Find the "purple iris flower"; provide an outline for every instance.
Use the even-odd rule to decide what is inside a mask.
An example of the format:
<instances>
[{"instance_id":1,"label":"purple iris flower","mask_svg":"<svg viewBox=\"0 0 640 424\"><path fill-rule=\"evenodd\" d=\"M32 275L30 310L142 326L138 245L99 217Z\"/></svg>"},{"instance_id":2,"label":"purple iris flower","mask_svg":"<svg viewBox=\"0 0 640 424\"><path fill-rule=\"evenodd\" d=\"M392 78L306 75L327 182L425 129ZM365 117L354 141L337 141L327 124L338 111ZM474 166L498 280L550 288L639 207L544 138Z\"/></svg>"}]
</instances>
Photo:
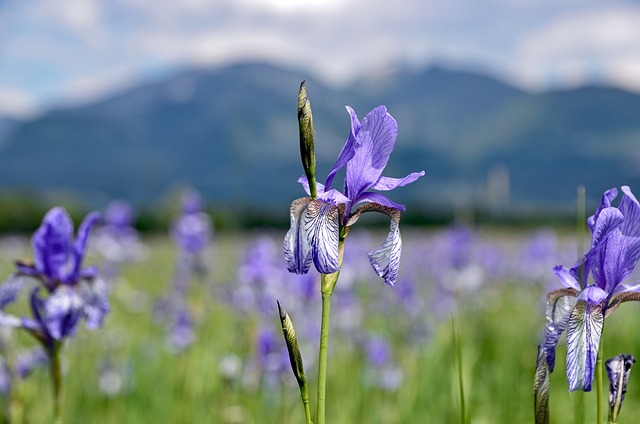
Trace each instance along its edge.
<instances>
[{"instance_id":1,"label":"purple iris flower","mask_svg":"<svg viewBox=\"0 0 640 424\"><path fill-rule=\"evenodd\" d=\"M566 288L551 292L548 296L546 340L545 345L549 367L553 371L555 360L555 347L563 331L567 328L567 362L566 367L570 391L579 390L590 391L592 384L604 319L618 307L622 302L630 300L640 300L640 282L625 284L624 282L633 271L640 257L640 205L628 186L622 186L623 196L617 208L611 205L618 194L617 189L613 188L605 192L600 205L593 216L588 219L588 226L592 234L590 250L569 269L563 266L554 267L554 271ZM590 274L592 278L592 283L588 278Z\"/></svg>"},{"instance_id":2,"label":"purple iris flower","mask_svg":"<svg viewBox=\"0 0 640 424\"><path fill-rule=\"evenodd\" d=\"M10 277L0 288L0 324L27 329L48 345L54 341L73 335L80 320L84 319L88 328L98 328L109 310L106 286L102 280L97 277L95 267L83 268L82 262L86 252L90 229L99 217L97 213L88 214L79 227L75 240L73 236L73 224L67 212L62 207L55 207L46 214L41 224L32 237L34 263L19 262L17 266L18 272ZM39 282L42 287L36 287L31 291L30 302L33 318L18 318L4 313L5 306L14 301L22 288L24 277L30 277ZM46 291L46 297L42 298L39 293L43 286Z\"/></svg>"},{"instance_id":3,"label":"purple iris flower","mask_svg":"<svg viewBox=\"0 0 640 424\"><path fill-rule=\"evenodd\" d=\"M171 229L171 236L173 240L185 254L196 254L208 246L211 240L213 231L211 221L211 217L203 211L202 201L200 195L197 191L189 190L183 195L182 202L182 213L174 222Z\"/></svg>"},{"instance_id":4,"label":"purple iris flower","mask_svg":"<svg viewBox=\"0 0 640 424\"><path fill-rule=\"evenodd\" d=\"M405 210L405 206L395 203L378 191L389 191L413 182L423 176L425 172L414 172L403 178L392 178L381 175L395 145L397 134L397 123L384 106L379 106L367 114L361 123L352 108L346 107L352 119L350 134L324 184L316 183L317 198L301 198L292 203L290 212L291 227L283 242L288 271L299 274L307 273L312 261L319 273L328 274L339 271L339 239L345 237L349 227L357 221L361 213L375 211L387 214L392 220L386 242L376 250L368 253L370 262L375 271L388 285L393 286L396 281L402 244L398 225L401 211ZM342 192L331 187L337 172L346 166L346 174ZM310 194L307 178L302 176L299 181Z\"/></svg>"}]
</instances>

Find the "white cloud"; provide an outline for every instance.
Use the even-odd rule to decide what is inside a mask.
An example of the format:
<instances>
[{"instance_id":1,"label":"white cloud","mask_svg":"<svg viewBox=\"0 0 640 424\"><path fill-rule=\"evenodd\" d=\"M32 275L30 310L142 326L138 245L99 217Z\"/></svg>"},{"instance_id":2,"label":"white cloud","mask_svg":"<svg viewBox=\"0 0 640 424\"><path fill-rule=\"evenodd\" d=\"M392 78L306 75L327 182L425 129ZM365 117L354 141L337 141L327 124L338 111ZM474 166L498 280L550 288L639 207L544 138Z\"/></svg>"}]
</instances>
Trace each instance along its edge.
<instances>
[{"instance_id":1,"label":"white cloud","mask_svg":"<svg viewBox=\"0 0 640 424\"><path fill-rule=\"evenodd\" d=\"M52 102L57 98L90 100L138 77L177 66L222 64L229 61L260 58L318 72L329 82L344 84L356 77L404 63L423 65L436 61L467 67L478 66L526 87L539 88L557 85L575 85L598 77L635 90L639 87L640 30L640 5L620 0L575 0L560 2L549 0L401 0L374 4L367 0L34 0L29 7L22 4L5 14L4 24L0 29L0 79L5 85L30 94L34 102Z\"/></svg>"},{"instance_id":2,"label":"white cloud","mask_svg":"<svg viewBox=\"0 0 640 424\"><path fill-rule=\"evenodd\" d=\"M15 87L0 86L0 115L8 116L20 119L26 118L31 116L37 112L37 107L31 94L28 92L14 88Z\"/></svg>"}]
</instances>

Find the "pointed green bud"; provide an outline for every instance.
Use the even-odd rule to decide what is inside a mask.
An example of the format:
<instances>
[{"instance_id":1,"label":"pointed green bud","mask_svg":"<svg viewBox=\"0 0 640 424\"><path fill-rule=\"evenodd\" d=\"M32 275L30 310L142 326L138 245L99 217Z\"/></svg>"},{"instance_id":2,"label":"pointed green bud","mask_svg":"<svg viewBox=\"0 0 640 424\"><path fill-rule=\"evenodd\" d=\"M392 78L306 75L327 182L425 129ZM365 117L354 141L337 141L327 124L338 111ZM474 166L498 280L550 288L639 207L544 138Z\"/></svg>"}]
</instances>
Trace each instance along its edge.
<instances>
[{"instance_id":1,"label":"pointed green bud","mask_svg":"<svg viewBox=\"0 0 640 424\"><path fill-rule=\"evenodd\" d=\"M299 126L300 146L300 150L303 167L309 184L310 193L312 198L317 198L315 179L315 172L316 162L315 157L314 136L312 112L309 100L307 96L305 81L301 82L298 97L298 113L297 111Z\"/></svg>"},{"instance_id":2,"label":"pointed green bud","mask_svg":"<svg viewBox=\"0 0 640 424\"><path fill-rule=\"evenodd\" d=\"M292 322L286 311L277 300L278 309L284 337L286 343L293 372L296 379L301 388L306 385L306 380L302 357L299 350L295 330Z\"/></svg>"},{"instance_id":3,"label":"pointed green bud","mask_svg":"<svg viewBox=\"0 0 640 424\"><path fill-rule=\"evenodd\" d=\"M538 351L534 381L534 406L535 424L549 424L549 403L550 387L549 372L544 345L541 342L538 346Z\"/></svg>"},{"instance_id":4,"label":"pointed green bud","mask_svg":"<svg viewBox=\"0 0 640 424\"><path fill-rule=\"evenodd\" d=\"M609 415L609 423L616 423L627 389L627 385L630 372L632 366L636 361L633 355L627 354L620 354L606 361L607 372L610 383L609 404L610 408Z\"/></svg>"}]
</instances>

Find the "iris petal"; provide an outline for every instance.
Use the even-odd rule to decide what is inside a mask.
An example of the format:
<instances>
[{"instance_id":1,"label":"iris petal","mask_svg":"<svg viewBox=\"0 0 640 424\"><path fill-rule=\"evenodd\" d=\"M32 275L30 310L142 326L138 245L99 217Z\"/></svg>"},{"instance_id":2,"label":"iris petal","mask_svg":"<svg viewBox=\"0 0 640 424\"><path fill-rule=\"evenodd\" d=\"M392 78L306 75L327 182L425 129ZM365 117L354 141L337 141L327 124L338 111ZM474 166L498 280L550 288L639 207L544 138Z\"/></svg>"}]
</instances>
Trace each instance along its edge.
<instances>
[{"instance_id":1,"label":"iris petal","mask_svg":"<svg viewBox=\"0 0 640 424\"><path fill-rule=\"evenodd\" d=\"M397 121L388 113L385 106L379 106L367 114L363 121L360 129L356 135L355 154L347 164L345 184L345 195L351 199L355 199L361 193L369 188L378 181L394 147L397 135Z\"/></svg>"},{"instance_id":2,"label":"iris petal","mask_svg":"<svg viewBox=\"0 0 640 424\"><path fill-rule=\"evenodd\" d=\"M79 321L82 316L83 310L83 302L81 298L74 289L66 285L61 285L45 300L44 307L44 318L45 324L50 335L57 340L74 335Z\"/></svg>"},{"instance_id":3,"label":"iris petal","mask_svg":"<svg viewBox=\"0 0 640 424\"><path fill-rule=\"evenodd\" d=\"M9 277L0 287L0 310L5 308L9 304L13 303L16 299L19 294L23 284L23 279L19 276L14 274Z\"/></svg>"},{"instance_id":4,"label":"iris petal","mask_svg":"<svg viewBox=\"0 0 640 424\"><path fill-rule=\"evenodd\" d=\"M573 289L577 291L581 291L581 286L569 269L564 266L556 266L553 270L557 277L558 276L565 287Z\"/></svg>"},{"instance_id":5,"label":"iris petal","mask_svg":"<svg viewBox=\"0 0 640 424\"><path fill-rule=\"evenodd\" d=\"M351 107L347 106L346 108L351 118L351 127L349 136L342 149L335 164L327 177L325 184L327 188L331 187L335 174L351 160L355 154L355 145L356 135L360 130L360 123L355 112Z\"/></svg>"},{"instance_id":6,"label":"iris petal","mask_svg":"<svg viewBox=\"0 0 640 424\"><path fill-rule=\"evenodd\" d=\"M90 231L95 222L100 218L100 214L96 212L92 212L85 217L79 227L73 247L73 256L74 262L73 269L67 279L74 280L80 271L81 264L87 248L87 243Z\"/></svg>"},{"instance_id":7,"label":"iris petal","mask_svg":"<svg viewBox=\"0 0 640 424\"><path fill-rule=\"evenodd\" d=\"M312 261L311 250L303 218L312 199L310 198L301 198L292 202L290 209L290 216L291 226L285 237L283 245L285 258L289 272L299 274L303 274L307 273Z\"/></svg>"},{"instance_id":8,"label":"iris petal","mask_svg":"<svg viewBox=\"0 0 640 424\"><path fill-rule=\"evenodd\" d=\"M96 279L91 281L83 282L78 286L79 290L79 294L83 302L83 314L86 319L86 327L93 330L102 327L105 316L110 312L110 307L108 297L108 289L104 280L100 279Z\"/></svg>"},{"instance_id":9,"label":"iris petal","mask_svg":"<svg viewBox=\"0 0 640 424\"><path fill-rule=\"evenodd\" d=\"M569 383L569 391L581 390L586 391L591 391L600 340L604 319L601 306L591 301L601 296L596 293L583 293L592 288L601 290L595 286L591 286L583 291L579 300L571 313L567 330L567 357L566 370Z\"/></svg>"},{"instance_id":10,"label":"iris petal","mask_svg":"<svg viewBox=\"0 0 640 424\"><path fill-rule=\"evenodd\" d=\"M563 332L567 327L570 315L577 301L576 297L576 291L569 289L561 289L549 293L547 297L545 338L545 353L550 372L553 372L555 366L556 348L558 342Z\"/></svg>"},{"instance_id":11,"label":"iris petal","mask_svg":"<svg viewBox=\"0 0 640 424\"><path fill-rule=\"evenodd\" d=\"M304 223L305 231L308 236L311 249L311 254L316 269L321 273L326 274L330 274L339 270L339 215L337 207L329 203L318 200L312 200L309 204L306 212L304 216Z\"/></svg>"},{"instance_id":12,"label":"iris petal","mask_svg":"<svg viewBox=\"0 0 640 424\"><path fill-rule=\"evenodd\" d=\"M376 274L383 278L385 283L390 286L394 286L397 278L402 247L402 243L399 228L399 223L400 215L397 210L391 217L390 228L386 241L376 250L368 253L369 260Z\"/></svg>"},{"instance_id":13,"label":"iris petal","mask_svg":"<svg viewBox=\"0 0 640 424\"><path fill-rule=\"evenodd\" d=\"M73 230L73 225L69 216L63 208L59 207L55 207L46 214L41 225L34 234L32 240L36 268L42 272L45 276L52 280L61 279L67 272L68 261L71 248L71 241Z\"/></svg>"},{"instance_id":14,"label":"iris petal","mask_svg":"<svg viewBox=\"0 0 640 424\"><path fill-rule=\"evenodd\" d=\"M419 172L414 172L410 174L403 178L394 178L382 176L379 179L371 188L375 190L387 191L392 190L398 187L402 187L407 185L415 181L420 177L425 175L424 171Z\"/></svg>"}]
</instances>

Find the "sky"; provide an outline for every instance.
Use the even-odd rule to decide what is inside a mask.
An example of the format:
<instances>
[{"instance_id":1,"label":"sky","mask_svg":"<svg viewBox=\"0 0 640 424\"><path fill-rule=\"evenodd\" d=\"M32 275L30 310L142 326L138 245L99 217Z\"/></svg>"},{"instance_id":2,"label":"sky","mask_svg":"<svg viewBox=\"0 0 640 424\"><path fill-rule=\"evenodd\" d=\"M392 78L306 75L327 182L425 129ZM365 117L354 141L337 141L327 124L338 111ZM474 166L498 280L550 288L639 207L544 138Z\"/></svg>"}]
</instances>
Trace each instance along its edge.
<instances>
[{"instance_id":1,"label":"sky","mask_svg":"<svg viewBox=\"0 0 640 424\"><path fill-rule=\"evenodd\" d=\"M640 0L271 0L0 0L0 115L23 119L33 117L55 106L87 103L143 81L193 67L213 67L244 60L264 60L312 72L329 84L339 87L358 78L404 66L420 69L436 64L457 69L478 70L525 89L538 90L579 86L586 83L606 84L640 92Z\"/></svg>"}]
</instances>

